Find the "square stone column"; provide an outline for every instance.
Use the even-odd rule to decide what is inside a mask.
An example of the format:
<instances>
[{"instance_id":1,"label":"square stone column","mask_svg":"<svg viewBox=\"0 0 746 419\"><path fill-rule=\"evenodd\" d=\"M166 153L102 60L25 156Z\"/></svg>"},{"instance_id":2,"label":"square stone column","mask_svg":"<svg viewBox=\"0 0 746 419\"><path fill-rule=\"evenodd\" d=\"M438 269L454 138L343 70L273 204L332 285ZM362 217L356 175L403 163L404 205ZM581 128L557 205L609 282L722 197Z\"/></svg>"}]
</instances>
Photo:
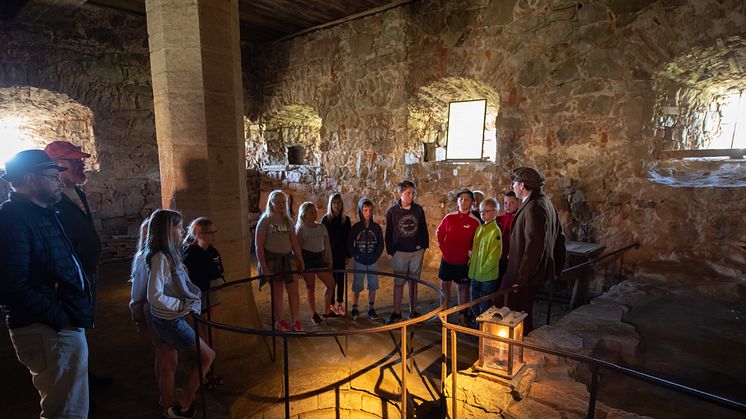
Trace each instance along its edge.
<instances>
[{"instance_id":1,"label":"square stone column","mask_svg":"<svg viewBox=\"0 0 746 419\"><path fill-rule=\"evenodd\" d=\"M248 220L243 122L243 92L242 88L238 0L146 0L146 7L157 138L159 152L162 200L163 207L180 210L185 217L184 226L197 216L206 216L215 221L218 232L216 247L222 254L227 280L250 277L250 242Z\"/></svg>"}]
</instances>

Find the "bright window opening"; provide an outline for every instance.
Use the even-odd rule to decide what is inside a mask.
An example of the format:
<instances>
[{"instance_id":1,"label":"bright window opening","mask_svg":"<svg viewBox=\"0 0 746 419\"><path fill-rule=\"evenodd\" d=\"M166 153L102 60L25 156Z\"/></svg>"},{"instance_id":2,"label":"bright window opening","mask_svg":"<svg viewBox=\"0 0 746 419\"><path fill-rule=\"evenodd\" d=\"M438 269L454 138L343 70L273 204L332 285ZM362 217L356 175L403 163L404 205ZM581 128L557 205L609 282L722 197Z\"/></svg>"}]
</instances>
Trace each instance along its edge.
<instances>
[{"instance_id":1,"label":"bright window opening","mask_svg":"<svg viewBox=\"0 0 746 419\"><path fill-rule=\"evenodd\" d=\"M743 92L725 97L719 105L713 103L711 106L711 112L719 112L720 126L709 145L708 149L746 148L746 98Z\"/></svg>"},{"instance_id":2,"label":"bright window opening","mask_svg":"<svg viewBox=\"0 0 746 419\"><path fill-rule=\"evenodd\" d=\"M446 154L446 160L481 160L483 157L483 148L485 128L486 99L469 101L449 102L449 109Z\"/></svg>"},{"instance_id":3,"label":"bright window opening","mask_svg":"<svg viewBox=\"0 0 746 419\"><path fill-rule=\"evenodd\" d=\"M0 139L2 139L0 143L0 167L4 168L5 162L18 152L29 148L29 137L24 129L25 121L18 117L8 117L0 119Z\"/></svg>"}]
</instances>

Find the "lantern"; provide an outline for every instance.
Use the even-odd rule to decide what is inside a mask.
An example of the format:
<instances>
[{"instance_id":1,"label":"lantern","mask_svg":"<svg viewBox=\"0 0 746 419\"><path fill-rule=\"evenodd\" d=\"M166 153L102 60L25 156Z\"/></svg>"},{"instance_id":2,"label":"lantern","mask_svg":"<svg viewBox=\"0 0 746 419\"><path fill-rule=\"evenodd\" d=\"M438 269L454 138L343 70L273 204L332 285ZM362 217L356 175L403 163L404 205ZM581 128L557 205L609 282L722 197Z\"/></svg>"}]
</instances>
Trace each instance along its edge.
<instances>
[{"instance_id":1,"label":"lantern","mask_svg":"<svg viewBox=\"0 0 746 419\"><path fill-rule=\"evenodd\" d=\"M475 369L511 379L516 375L524 365L523 358L523 348L512 345L497 340L480 337L479 342L479 359L475 365ZM511 311L508 307L499 308L492 306L477 318L481 331L491 335L521 341L523 340L523 321L527 317L527 313Z\"/></svg>"}]
</instances>

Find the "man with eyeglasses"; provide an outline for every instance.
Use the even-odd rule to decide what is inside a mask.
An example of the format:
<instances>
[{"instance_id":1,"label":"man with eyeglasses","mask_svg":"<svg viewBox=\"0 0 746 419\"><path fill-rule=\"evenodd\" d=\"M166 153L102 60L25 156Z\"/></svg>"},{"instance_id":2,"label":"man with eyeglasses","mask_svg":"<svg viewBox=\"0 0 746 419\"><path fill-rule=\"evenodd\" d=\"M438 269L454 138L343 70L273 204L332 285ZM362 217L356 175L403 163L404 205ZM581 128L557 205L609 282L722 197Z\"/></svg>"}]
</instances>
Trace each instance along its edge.
<instances>
[{"instance_id":1,"label":"man with eyeglasses","mask_svg":"<svg viewBox=\"0 0 746 419\"><path fill-rule=\"evenodd\" d=\"M91 157L91 155L82 151L80 147L66 141L54 141L46 146L44 150L57 165L66 169L59 174L64 187L61 199L55 206L58 211L58 216L67 236L70 240L76 253L80 260L84 271L91 282L93 299L93 315L95 320L97 290L99 279L98 267L102 251L100 238L95 228L94 221L87 197L82 187L88 182L83 159ZM90 384L92 389L108 387L113 383L111 377L104 377L90 373Z\"/></svg>"},{"instance_id":2,"label":"man with eyeglasses","mask_svg":"<svg viewBox=\"0 0 746 419\"><path fill-rule=\"evenodd\" d=\"M67 169L56 165L43 150L24 150L5 163L5 173L1 178L10 183L12 190L7 201L0 205L0 279L0 304L4 310L11 340L19 361L31 372L33 384L41 396L41 417L87 418L89 405L88 386L88 352L84 329L92 326L91 287L80 262L60 223L53 205L61 199L63 186L59 174Z\"/></svg>"},{"instance_id":3,"label":"man with eyeglasses","mask_svg":"<svg viewBox=\"0 0 746 419\"><path fill-rule=\"evenodd\" d=\"M508 305L511 309L526 312L528 316L525 322L525 333L530 332L533 328L532 318L533 302L537 293L547 280L554 280L562 271L566 258L565 238L556 208L542 190L545 179L537 170L529 167L519 167L511 172L512 188L516 196L522 202L512 223L507 271L501 281L501 289L513 287L517 293L510 294ZM495 303L501 303L501 297Z\"/></svg>"}]
</instances>

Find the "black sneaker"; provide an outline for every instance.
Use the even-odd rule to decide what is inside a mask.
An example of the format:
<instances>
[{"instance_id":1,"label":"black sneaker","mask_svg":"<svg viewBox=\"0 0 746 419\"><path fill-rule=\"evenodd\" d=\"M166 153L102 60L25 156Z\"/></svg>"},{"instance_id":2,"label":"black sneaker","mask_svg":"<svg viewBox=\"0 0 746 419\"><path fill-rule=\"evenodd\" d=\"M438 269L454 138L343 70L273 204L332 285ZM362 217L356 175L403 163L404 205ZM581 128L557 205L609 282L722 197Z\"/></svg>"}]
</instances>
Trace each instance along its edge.
<instances>
[{"instance_id":1,"label":"black sneaker","mask_svg":"<svg viewBox=\"0 0 746 419\"><path fill-rule=\"evenodd\" d=\"M314 325L319 325L322 323L322 319L321 318L318 314L314 312L311 318L312 323L316 324Z\"/></svg>"},{"instance_id":2,"label":"black sneaker","mask_svg":"<svg viewBox=\"0 0 746 419\"><path fill-rule=\"evenodd\" d=\"M357 308L353 308L351 312L352 318L352 320L357 320L359 317L360 313L358 309Z\"/></svg>"},{"instance_id":3,"label":"black sneaker","mask_svg":"<svg viewBox=\"0 0 746 419\"><path fill-rule=\"evenodd\" d=\"M379 317L376 312L374 308L370 308L367 313L370 320L377 320Z\"/></svg>"},{"instance_id":4,"label":"black sneaker","mask_svg":"<svg viewBox=\"0 0 746 419\"><path fill-rule=\"evenodd\" d=\"M169 408L166 413L162 417L169 419L192 419L194 415L194 405L190 406L187 410L182 410L178 404L176 404Z\"/></svg>"},{"instance_id":5,"label":"black sneaker","mask_svg":"<svg viewBox=\"0 0 746 419\"><path fill-rule=\"evenodd\" d=\"M339 316L335 313L333 311L327 314L322 314L322 317L325 319L334 318L338 318Z\"/></svg>"},{"instance_id":6,"label":"black sneaker","mask_svg":"<svg viewBox=\"0 0 746 419\"><path fill-rule=\"evenodd\" d=\"M386 322L385 324L388 325L396 323L402 320L402 315L398 313L392 313L389 318Z\"/></svg>"},{"instance_id":7,"label":"black sneaker","mask_svg":"<svg viewBox=\"0 0 746 419\"><path fill-rule=\"evenodd\" d=\"M422 315L419 312L415 311L411 311L409 315L409 319L413 319L417 317L419 317Z\"/></svg>"}]
</instances>

